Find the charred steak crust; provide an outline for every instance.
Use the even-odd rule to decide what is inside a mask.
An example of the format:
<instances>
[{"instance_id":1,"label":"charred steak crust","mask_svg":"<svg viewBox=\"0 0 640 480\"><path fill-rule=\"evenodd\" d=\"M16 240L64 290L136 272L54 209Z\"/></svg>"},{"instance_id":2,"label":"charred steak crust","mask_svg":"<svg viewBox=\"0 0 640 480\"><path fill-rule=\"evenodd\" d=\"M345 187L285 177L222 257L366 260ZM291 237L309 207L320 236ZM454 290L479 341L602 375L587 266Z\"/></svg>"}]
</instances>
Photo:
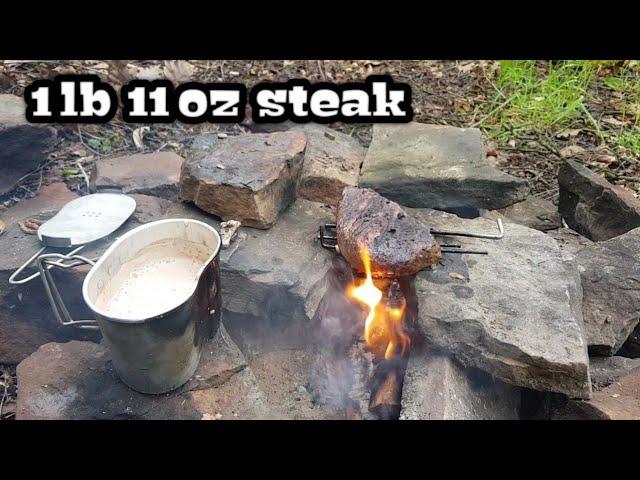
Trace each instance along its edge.
<instances>
[{"instance_id":1,"label":"charred steak crust","mask_svg":"<svg viewBox=\"0 0 640 480\"><path fill-rule=\"evenodd\" d=\"M427 226L408 215L399 204L385 198L370 189L347 187L343 191L337 214L337 235L340 252L356 270L363 271L364 267L362 262L360 245L368 250L371 258L373 275L379 277L394 277L414 274L424 269L432 269L441 258L440 247L431 234Z\"/></svg>"}]
</instances>

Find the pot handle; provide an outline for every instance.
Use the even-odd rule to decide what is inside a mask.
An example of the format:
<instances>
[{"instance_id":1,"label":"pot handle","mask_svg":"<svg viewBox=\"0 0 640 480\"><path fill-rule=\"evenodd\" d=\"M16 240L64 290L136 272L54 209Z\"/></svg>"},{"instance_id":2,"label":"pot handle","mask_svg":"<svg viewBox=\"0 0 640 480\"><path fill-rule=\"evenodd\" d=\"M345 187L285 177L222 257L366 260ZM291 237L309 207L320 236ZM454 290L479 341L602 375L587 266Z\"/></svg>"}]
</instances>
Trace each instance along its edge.
<instances>
[{"instance_id":1,"label":"pot handle","mask_svg":"<svg viewBox=\"0 0 640 480\"><path fill-rule=\"evenodd\" d=\"M64 326L73 326L78 328L94 330L99 329L97 322L94 320L73 320L59 292L51 274L50 270L53 266L65 269L72 268L84 264L94 265L95 261L79 255L51 253L37 256L36 263L49 301L54 314L58 322Z\"/></svg>"}]
</instances>

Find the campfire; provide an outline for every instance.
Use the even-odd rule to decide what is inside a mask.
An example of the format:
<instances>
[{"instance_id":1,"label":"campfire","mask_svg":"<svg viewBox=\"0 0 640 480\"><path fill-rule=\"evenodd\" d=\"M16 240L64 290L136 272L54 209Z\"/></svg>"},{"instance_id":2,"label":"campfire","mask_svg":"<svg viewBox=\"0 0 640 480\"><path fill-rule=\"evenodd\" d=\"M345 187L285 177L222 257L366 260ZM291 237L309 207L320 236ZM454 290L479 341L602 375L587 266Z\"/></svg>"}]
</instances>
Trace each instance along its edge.
<instances>
[{"instance_id":1,"label":"campfire","mask_svg":"<svg viewBox=\"0 0 640 480\"><path fill-rule=\"evenodd\" d=\"M364 336L367 348L377 358L392 359L396 354L404 355L410 344L410 338L405 331L404 318L406 306L406 301L400 289L400 285L397 279L390 280L384 275L380 275L381 288L377 287L373 279L370 256L365 246L361 245L361 257L365 270L365 280L358 285L350 284L347 289L346 293L348 297L356 300L367 307L368 311L365 321ZM383 295L384 290L387 294Z\"/></svg>"}]
</instances>

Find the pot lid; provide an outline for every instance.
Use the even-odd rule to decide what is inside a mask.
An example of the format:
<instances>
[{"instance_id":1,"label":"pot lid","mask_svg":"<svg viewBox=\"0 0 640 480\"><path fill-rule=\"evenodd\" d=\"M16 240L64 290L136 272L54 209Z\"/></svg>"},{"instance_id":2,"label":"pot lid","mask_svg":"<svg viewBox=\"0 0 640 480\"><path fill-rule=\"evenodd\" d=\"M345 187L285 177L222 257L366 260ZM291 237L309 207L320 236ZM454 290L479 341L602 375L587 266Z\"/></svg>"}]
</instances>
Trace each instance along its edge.
<instances>
[{"instance_id":1,"label":"pot lid","mask_svg":"<svg viewBox=\"0 0 640 480\"><path fill-rule=\"evenodd\" d=\"M40 226L37 233L39 239L44 246L59 247L72 247L86 244L102 238L110 234L116 230L129 218L136 208L136 202L132 197L117 193L97 193L75 199L68 203L53 217Z\"/></svg>"}]
</instances>

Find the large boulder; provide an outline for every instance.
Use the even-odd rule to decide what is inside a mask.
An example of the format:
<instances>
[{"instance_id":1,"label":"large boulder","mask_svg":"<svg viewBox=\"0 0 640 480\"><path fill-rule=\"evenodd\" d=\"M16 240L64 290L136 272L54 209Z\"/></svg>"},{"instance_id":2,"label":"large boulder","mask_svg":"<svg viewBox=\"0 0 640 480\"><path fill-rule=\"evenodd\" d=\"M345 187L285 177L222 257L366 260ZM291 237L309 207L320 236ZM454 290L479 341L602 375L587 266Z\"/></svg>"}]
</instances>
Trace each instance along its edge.
<instances>
[{"instance_id":1,"label":"large boulder","mask_svg":"<svg viewBox=\"0 0 640 480\"><path fill-rule=\"evenodd\" d=\"M173 392L161 395L145 395L128 388L119 378L113 368L107 346L88 342L48 343L18 365L17 372L20 389L16 414L17 419L69 420L108 419L223 419L227 420L274 418L243 355L222 327L215 338L205 346L199 366L191 380Z\"/></svg>"},{"instance_id":2,"label":"large boulder","mask_svg":"<svg viewBox=\"0 0 640 480\"><path fill-rule=\"evenodd\" d=\"M145 194L176 201L178 197L180 173L184 162L183 158L173 152L157 152L146 154L137 154L114 158L106 158L98 160L94 163L91 183L92 191L116 191L127 194Z\"/></svg>"},{"instance_id":3,"label":"large boulder","mask_svg":"<svg viewBox=\"0 0 640 480\"><path fill-rule=\"evenodd\" d=\"M579 264L583 290L583 314L589 349L596 354L613 355L619 350L640 321L640 227L604 242L598 242L579 251L576 255L576 259Z\"/></svg>"},{"instance_id":4,"label":"large boulder","mask_svg":"<svg viewBox=\"0 0 640 480\"><path fill-rule=\"evenodd\" d=\"M270 134L254 134L229 137L208 148L192 148L182 170L180 185L180 195L183 200L194 202L198 207L225 220L238 220L247 226L264 229L271 227L276 221L281 212L295 200L297 184L300 177L307 140L303 132L278 132Z\"/></svg>"},{"instance_id":5,"label":"large boulder","mask_svg":"<svg viewBox=\"0 0 640 480\"><path fill-rule=\"evenodd\" d=\"M56 142L57 136L56 130L49 126L28 123L25 117L25 110L26 106L24 101L21 97L3 93L0 97L0 196L11 190L22 177L35 169L46 159L48 152Z\"/></svg>"},{"instance_id":6,"label":"large boulder","mask_svg":"<svg viewBox=\"0 0 640 480\"><path fill-rule=\"evenodd\" d=\"M519 418L521 398L521 392L519 388L500 381L488 374L477 369L461 367L447 355L423 350L411 351L403 385L401 419L416 420L515 420Z\"/></svg>"},{"instance_id":7,"label":"large boulder","mask_svg":"<svg viewBox=\"0 0 640 480\"><path fill-rule=\"evenodd\" d=\"M426 268L432 269L441 257L440 248L430 232L429 227L409 216L401 206L381 196L372 190L353 187L347 187L343 192L338 211L336 224L337 240L340 252L357 271L366 271L362 259L363 247L370 255L372 275L380 277L389 276L394 277L412 275Z\"/></svg>"},{"instance_id":8,"label":"large boulder","mask_svg":"<svg viewBox=\"0 0 640 480\"><path fill-rule=\"evenodd\" d=\"M529 189L526 181L509 175L489 165L486 161L481 132L477 129L411 123L407 124L376 124L373 128L373 138L361 169L360 186L372 188L384 196L405 206L453 211L463 209L499 209L523 200Z\"/></svg>"},{"instance_id":9,"label":"large boulder","mask_svg":"<svg viewBox=\"0 0 640 480\"><path fill-rule=\"evenodd\" d=\"M265 349L272 350L279 346L291 348L308 343L310 332L310 321L319 303L323 292L324 278L331 266L332 252L322 248L316 239L318 226L322 222L333 221L335 215L331 209L318 203L298 199L281 217L275 226L266 231L245 228L241 228L231 247L221 251L221 284L225 321L230 333L244 351Z\"/></svg>"},{"instance_id":10,"label":"large boulder","mask_svg":"<svg viewBox=\"0 0 640 480\"><path fill-rule=\"evenodd\" d=\"M640 226L640 200L634 197L632 192L620 186L614 186L603 178L582 165L572 160L566 160L561 166L558 174L559 192L559 209L560 213L570 227L582 234L595 241L607 240Z\"/></svg>"},{"instance_id":11,"label":"large boulder","mask_svg":"<svg viewBox=\"0 0 640 480\"><path fill-rule=\"evenodd\" d=\"M446 254L434 272L423 271L416 276L415 287L419 302L417 327L433 344L449 352L464 365L480 368L508 383L538 390L559 392L574 397L589 398L590 390L586 337L583 328L580 277L577 266L560 249L554 239L541 232L514 224L505 226L505 237L500 240L445 238L445 242L458 241L465 247L487 251L489 255L470 255ZM485 219L465 220L452 215L431 210L412 210L413 214L427 224L441 230L461 230L477 232L494 232L495 224Z\"/></svg>"}]
</instances>

